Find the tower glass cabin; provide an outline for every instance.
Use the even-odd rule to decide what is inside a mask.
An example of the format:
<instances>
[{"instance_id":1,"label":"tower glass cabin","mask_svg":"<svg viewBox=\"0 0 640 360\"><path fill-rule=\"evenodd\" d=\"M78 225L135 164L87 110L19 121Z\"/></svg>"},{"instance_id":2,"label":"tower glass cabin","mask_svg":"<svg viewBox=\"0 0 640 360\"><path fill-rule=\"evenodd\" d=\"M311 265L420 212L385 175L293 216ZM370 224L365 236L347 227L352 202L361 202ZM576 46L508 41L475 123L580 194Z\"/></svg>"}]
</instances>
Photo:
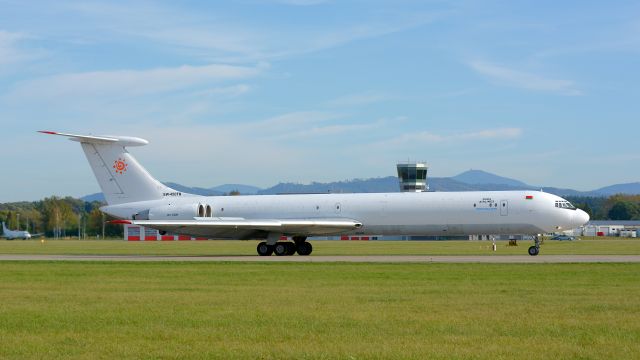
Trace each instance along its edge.
<instances>
[{"instance_id":1,"label":"tower glass cabin","mask_svg":"<svg viewBox=\"0 0 640 360\"><path fill-rule=\"evenodd\" d=\"M407 162L405 163L398 163L397 168L400 190L402 192L423 192L428 190L427 183L427 172L428 168L425 162Z\"/></svg>"}]
</instances>

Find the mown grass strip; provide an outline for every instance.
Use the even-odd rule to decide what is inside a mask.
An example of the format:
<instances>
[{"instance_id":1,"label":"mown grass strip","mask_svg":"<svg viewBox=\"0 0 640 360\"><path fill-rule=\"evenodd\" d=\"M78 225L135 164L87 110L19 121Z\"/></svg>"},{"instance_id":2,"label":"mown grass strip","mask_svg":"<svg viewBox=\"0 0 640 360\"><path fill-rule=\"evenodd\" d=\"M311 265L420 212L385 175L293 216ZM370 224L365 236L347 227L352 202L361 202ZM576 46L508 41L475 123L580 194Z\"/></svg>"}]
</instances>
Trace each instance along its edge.
<instances>
[{"instance_id":1,"label":"mown grass strip","mask_svg":"<svg viewBox=\"0 0 640 360\"><path fill-rule=\"evenodd\" d=\"M12 241L0 241L0 254L74 254L99 255L255 255L258 241L215 241L129 242L121 240L84 241L72 240L34 240L27 241L16 240ZM497 252L491 250L491 242L485 241L311 241L315 249L312 255L489 255L526 255L531 241L519 241L519 246L509 247L506 241L497 242ZM554 255L563 254L586 255L640 255L640 239L608 239L604 240L556 241L546 240L542 247L541 254Z\"/></svg>"},{"instance_id":2,"label":"mown grass strip","mask_svg":"<svg viewBox=\"0 0 640 360\"><path fill-rule=\"evenodd\" d=\"M475 359L516 358L540 359L545 358L639 358L640 351L640 264L336 264L228 263L143 263L9 262L0 265L0 358L307 358L311 359L332 358L471 358Z\"/></svg>"}]
</instances>

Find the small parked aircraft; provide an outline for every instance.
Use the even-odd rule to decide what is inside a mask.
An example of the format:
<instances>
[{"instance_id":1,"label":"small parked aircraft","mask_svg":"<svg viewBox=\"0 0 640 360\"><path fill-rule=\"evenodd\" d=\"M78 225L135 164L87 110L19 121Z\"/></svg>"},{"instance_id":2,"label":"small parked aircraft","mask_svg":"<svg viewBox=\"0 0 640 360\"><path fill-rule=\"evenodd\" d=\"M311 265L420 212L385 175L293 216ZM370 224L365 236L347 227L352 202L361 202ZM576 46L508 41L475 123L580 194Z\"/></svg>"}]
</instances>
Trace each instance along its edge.
<instances>
[{"instance_id":1,"label":"small parked aircraft","mask_svg":"<svg viewBox=\"0 0 640 360\"><path fill-rule=\"evenodd\" d=\"M11 240L20 238L26 240L32 238L32 236L28 231L20 230L9 230L6 226L4 222L2 222L3 235L1 235L7 239L7 240ZM41 234L37 234L35 235L39 235Z\"/></svg>"}]
</instances>

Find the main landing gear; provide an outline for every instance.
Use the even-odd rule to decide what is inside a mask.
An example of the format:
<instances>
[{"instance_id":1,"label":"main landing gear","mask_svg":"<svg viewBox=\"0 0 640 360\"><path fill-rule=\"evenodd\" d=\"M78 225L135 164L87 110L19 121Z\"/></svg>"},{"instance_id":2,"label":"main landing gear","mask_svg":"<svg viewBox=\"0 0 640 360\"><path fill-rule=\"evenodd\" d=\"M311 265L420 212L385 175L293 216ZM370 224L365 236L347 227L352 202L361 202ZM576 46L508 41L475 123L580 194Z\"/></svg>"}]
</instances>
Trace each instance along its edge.
<instances>
[{"instance_id":1,"label":"main landing gear","mask_svg":"<svg viewBox=\"0 0 640 360\"><path fill-rule=\"evenodd\" d=\"M536 256L539 254L540 248L540 240L538 235L537 234L534 238L535 245L532 246L528 248L528 254L532 256Z\"/></svg>"},{"instance_id":2,"label":"main landing gear","mask_svg":"<svg viewBox=\"0 0 640 360\"><path fill-rule=\"evenodd\" d=\"M311 244L306 241L306 237L297 236L292 238L294 242L283 242L279 241L272 245L267 242L260 242L257 247L258 256L271 256L274 252L276 256L289 256L293 255L297 252L299 255L304 256L310 255L313 249Z\"/></svg>"},{"instance_id":3,"label":"main landing gear","mask_svg":"<svg viewBox=\"0 0 640 360\"><path fill-rule=\"evenodd\" d=\"M269 245L265 242L260 242L257 247L257 251L260 256L269 256L273 253L274 249L274 246L270 245Z\"/></svg>"}]
</instances>

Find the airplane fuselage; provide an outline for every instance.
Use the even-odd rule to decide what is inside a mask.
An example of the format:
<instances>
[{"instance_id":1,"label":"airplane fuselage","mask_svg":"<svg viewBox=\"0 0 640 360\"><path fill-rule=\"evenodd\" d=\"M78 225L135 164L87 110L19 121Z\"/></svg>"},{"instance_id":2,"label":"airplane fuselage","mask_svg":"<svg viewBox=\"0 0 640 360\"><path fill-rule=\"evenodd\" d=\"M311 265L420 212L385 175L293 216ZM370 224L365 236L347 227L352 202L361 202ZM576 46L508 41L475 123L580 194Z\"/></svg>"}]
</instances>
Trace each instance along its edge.
<instances>
[{"instance_id":1,"label":"airplane fuselage","mask_svg":"<svg viewBox=\"0 0 640 360\"><path fill-rule=\"evenodd\" d=\"M18 239L22 239L26 240L31 238L32 237L30 233L26 231L13 231L9 230L9 231L5 230L3 237L7 239L8 240Z\"/></svg>"},{"instance_id":2,"label":"airplane fuselage","mask_svg":"<svg viewBox=\"0 0 640 360\"><path fill-rule=\"evenodd\" d=\"M399 193L333 194L262 195L242 196L216 196L210 197L169 195L165 199L102 207L103 211L122 219L133 219L135 214L145 214L141 219L158 220L187 220L199 217L198 210L199 205L211 207L210 217L223 219L228 218L260 219L264 218L295 219L323 219L336 218L354 219L362 223L362 227L349 232L339 231L346 234L404 235L461 235L484 234L537 234L574 228L582 225L586 215L580 210L557 208L554 203L562 199L554 195L535 191L496 191L492 192L445 192ZM240 231L217 234L222 238L242 238L246 236ZM197 230L191 230L191 235L208 235Z\"/></svg>"}]
</instances>

